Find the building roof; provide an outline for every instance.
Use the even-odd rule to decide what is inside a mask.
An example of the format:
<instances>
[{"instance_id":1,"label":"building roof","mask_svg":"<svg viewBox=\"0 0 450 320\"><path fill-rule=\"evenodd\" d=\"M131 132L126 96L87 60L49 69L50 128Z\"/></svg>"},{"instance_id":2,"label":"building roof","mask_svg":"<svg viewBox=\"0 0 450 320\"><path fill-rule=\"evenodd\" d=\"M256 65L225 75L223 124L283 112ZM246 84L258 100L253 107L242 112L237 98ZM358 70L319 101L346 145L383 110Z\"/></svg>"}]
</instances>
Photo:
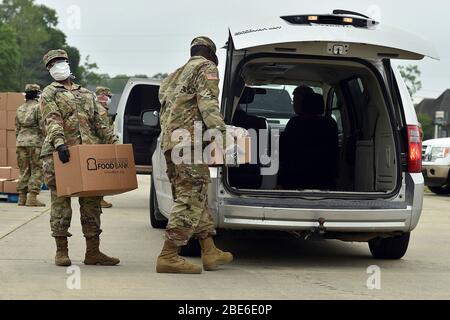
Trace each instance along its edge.
<instances>
[{"instance_id":1,"label":"building roof","mask_svg":"<svg viewBox=\"0 0 450 320\"><path fill-rule=\"evenodd\" d=\"M448 89L442 93L437 99L425 99L420 102L416 107L416 112L418 113L422 113L427 114L434 118L436 111L447 111L448 114L450 114L450 89Z\"/></svg>"}]
</instances>

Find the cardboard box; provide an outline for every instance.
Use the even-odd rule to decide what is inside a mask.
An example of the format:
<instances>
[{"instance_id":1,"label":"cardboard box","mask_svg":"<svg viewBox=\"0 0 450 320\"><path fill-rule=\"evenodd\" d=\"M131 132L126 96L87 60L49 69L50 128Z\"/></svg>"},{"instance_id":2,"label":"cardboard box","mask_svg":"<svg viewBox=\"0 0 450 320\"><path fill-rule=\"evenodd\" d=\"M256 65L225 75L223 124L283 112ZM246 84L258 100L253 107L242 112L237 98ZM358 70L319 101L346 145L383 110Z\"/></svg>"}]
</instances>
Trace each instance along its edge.
<instances>
[{"instance_id":1,"label":"cardboard box","mask_svg":"<svg viewBox=\"0 0 450 320\"><path fill-rule=\"evenodd\" d=\"M4 182L8 181L5 179L0 179L0 193L3 193L4 191Z\"/></svg>"},{"instance_id":2,"label":"cardboard box","mask_svg":"<svg viewBox=\"0 0 450 320\"><path fill-rule=\"evenodd\" d=\"M6 110L7 106L7 94L5 93L0 93L0 111L2 110Z\"/></svg>"},{"instance_id":3,"label":"cardboard box","mask_svg":"<svg viewBox=\"0 0 450 320\"><path fill-rule=\"evenodd\" d=\"M11 176L11 167L0 167L0 179L3 179L8 180L12 179Z\"/></svg>"},{"instance_id":4,"label":"cardboard box","mask_svg":"<svg viewBox=\"0 0 450 320\"><path fill-rule=\"evenodd\" d=\"M15 130L15 122L16 112L14 111L7 111L7 122L6 129L9 130Z\"/></svg>"},{"instance_id":5,"label":"cardboard box","mask_svg":"<svg viewBox=\"0 0 450 320\"><path fill-rule=\"evenodd\" d=\"M137 178L132 145L77 145L69 148L70 154L70 159L69 163L63 164L59 159L57 152L53 153L57 190L58 197L84 197L114 195L124 193L132 190L137 189Z\"/></svg>"},{"instance_id":6,"label":"cardboard box","mask_svg":"<svg viewBox=\"0 0 450 320\"><path fill-rule=\"evenodd\" d=\"M7 131L3 129L0 129L0 148L4 148L7 147Z\"/></svg>"},{"instance_id":7,"label":"cardboard box","mask_svg":"<svg viewBox=\"0 0 450 320\"><path fill-rule=\"evenodd\" d=\"M18 180L20 177L20 170L17 168L11 168L11 179L14 180Z\"/></svg>"},{"instance_id":8,"label":"cardboard box","mask_svg":"<svg viewBox=\"0 0 450 320\"><path fill-rule=\"evenodd\" d=\"M16 148L16 138L15 131L8 130L7 133L7 148Z\"/></svg>"},{"instance_id":9,"label":"cardboard box","mask_svg":"<svg viewBox=\"0 0 450 320\"><path fill-rule=\"evenodd\" d=\"M0 110L0 130L6 130L7 128L7 111L5 110Z\"/></svg>"},{"instance_id":10,"label":"cardboard box","mask_svg":"<svg viewBox=\"0 0 450 320\"><path fill-rule=\"evenodd\" d=\"M16 194L18 193L17 190L18 181L16 180L14 181L5 181L3 184L3 193L12 194Z\"/></svg>"},{"instance_id":11,"label":"cardboard box","mask_svg":"<svg viewBox=\"0 0 450 320\"><path fill-rule=\"evenodd\" d=\"M23 93L8 93L7 96L7 104L6 109L9 111L15 111L19 108L18 107L25 103L25 97Z\"/></svg>"},{"instance_id":12,"label":"cardboard box","mask_svg":"<svg viewBox=\"0 0 450 320\"><path fill-rule=\"evenodd\" d=\"M3 166L7 166L7 148L1 148L0 146L0 166L5 167Z\"/></svg>"},{"instance_id":13,"label":"cardboard box","mask_svg":"<svg viewBox=\"0 0 450 320\"><path fill-rule=\"evenodd\" d=\"M14 168L18 168L17 161L16 148L8 148L7 151L7 166L13 167Z\"/></svg>"},{"instance_id":14,"label":"cardboard box","mask_svg":"<svg viewBox=\"0 0 450 320\"><path fill-rule=\"evenodd\" d=\"M239 155L237 159L236 164L247 164L251 163L252 157L251 149L252 145L250 137L244 137L246 138L238 139L237 146L242 152ZM205 152L208 157L205 160L209 166L222 166L225 162L223 154L224 149L220 146L216 146L213 142L208 148L212 148Z\"/></svg>"}]
</instances>

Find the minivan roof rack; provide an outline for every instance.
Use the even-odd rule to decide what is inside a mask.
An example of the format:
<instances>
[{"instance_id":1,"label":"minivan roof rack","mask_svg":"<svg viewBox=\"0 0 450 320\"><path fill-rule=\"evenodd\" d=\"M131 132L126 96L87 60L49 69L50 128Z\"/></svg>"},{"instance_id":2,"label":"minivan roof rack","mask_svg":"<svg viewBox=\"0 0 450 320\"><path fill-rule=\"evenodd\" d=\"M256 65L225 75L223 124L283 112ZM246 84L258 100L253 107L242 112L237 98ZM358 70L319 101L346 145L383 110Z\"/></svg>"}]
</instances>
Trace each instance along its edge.
<instances>
[{"instance_id":1,"label":"minivan roof rack","mask_svg":"<svg viewBox=\"0 0 450 320\"><path fill-rule=\"evenodd\" d=\"M334 11L333 9L333 14L340 15L352 15L359 16L364 18L371 19L371 18L363 14L357 12L346 10L339 9L335 9Z\"/></svg>"}]
</instances>

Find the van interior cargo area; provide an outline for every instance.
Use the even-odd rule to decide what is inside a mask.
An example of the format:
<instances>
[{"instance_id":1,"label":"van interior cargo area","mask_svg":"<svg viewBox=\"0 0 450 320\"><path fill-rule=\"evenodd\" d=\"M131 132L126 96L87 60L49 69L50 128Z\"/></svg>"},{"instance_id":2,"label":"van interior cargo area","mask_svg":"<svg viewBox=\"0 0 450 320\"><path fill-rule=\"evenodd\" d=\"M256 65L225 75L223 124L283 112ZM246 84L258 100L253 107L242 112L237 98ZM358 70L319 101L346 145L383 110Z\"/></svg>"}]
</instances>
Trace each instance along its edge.
<instances>
[{"instance_id":1,"label":"van interior cargo area","mask_svg":"<svg viewBox=\"0 0 450 320\"><path fill-rule=\"evenodd\" d=\"M160 131L159 129L147 127L142 125L141 116L144 111L151 110L158 111L159 113L161 107L158 98L158 94L159 86L143 85L137 85L132 88L125 108L124 119L124 129L123 144L133 144L135 160L136 166L149 166L151 163L152 151L157 140L153 137L160 135L153 132L156 130Z\"/></svg>"},{"instance_id":2,"label":"van interior cargo area","mask_svg":"<svg viewBox=\"0 0 450 320\"><path fill-rule=\"evenodd\" d=\"M276 58L272 57L251 59L235 71L233 84L230 89L234 97L232 111L227 113L229 122L236 126L256 130L258 163L227 169L228 185L237 191L241 190L289 192L307 192L380 193L386 194L393 192L399 182L400 158L393 130L393 124L380 80L370 68L354 60L341 60ZM261 155L265 152L272 157L276 151L267 135L276 134L279 132L279 171L275 174L262 174L264 167L260 162Z\"/></svg>"}]
</instances>

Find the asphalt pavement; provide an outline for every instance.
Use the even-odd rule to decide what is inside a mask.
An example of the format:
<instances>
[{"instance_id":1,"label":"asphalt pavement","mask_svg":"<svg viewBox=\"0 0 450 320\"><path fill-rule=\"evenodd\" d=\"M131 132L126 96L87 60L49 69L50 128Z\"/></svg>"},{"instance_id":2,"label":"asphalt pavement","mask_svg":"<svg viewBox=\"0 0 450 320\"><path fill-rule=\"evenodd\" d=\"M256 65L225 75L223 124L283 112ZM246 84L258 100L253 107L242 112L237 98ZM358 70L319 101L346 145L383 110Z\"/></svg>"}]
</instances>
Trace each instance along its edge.
<instances>
[{"instance_id":1,"label":"asphalt pavement","mask_svg":"<svg viewBox=\"0 0 450 320\"><path fill-rule=\"evenodd\" d=\"M404 259L397 261L378 261L371 257L367 244L335 241L304 241L287 234L250 232L225 232L218 238L221 247L234 253L236 261L216 272L205 272L200 275L178 275L156 274L155 269L156 259L163 243L163 231L151 229L149 225L148 208L150 176L139 176L139 189L126 194L105 198L115 206L104 210L102 217L102 239L101 248L105 253L121 258L121 264L116 267L83 266L82 262L85 247L79 220L78 201L73 199L72 237L69 242L71 258L74 266L68 269L54 266L55 243L50 236L49 217L50 196L46 191L40 197L48 206L42 209L19 208L13 204L0 203L0 299L233 299L443 299L450 299L450 198L426 194L423 214L419 227L413 232L409 250ZM200 258L189 258L199 264ZM378 284L379 289L367 285ZM376 282L371 281L377 275Z\"/></svg>"}]
</instances>

